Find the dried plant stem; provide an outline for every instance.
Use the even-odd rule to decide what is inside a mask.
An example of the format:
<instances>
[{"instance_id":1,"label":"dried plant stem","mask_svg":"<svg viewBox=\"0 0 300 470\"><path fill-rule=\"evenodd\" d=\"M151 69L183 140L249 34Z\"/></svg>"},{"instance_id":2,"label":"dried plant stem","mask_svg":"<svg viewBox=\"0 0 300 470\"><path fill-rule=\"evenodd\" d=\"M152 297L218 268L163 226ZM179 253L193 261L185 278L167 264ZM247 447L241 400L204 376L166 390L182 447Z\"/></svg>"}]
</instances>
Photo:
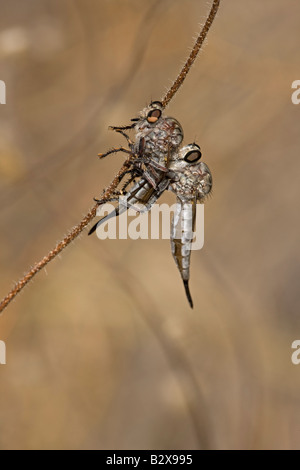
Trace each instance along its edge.
<instances>
[{"instance_id":1,"label":"dried plant stem","mask_svg":"<svg viewBox=\"0 0 300 470\"><path fill-rule=\"evenodd\" d=\"M188 58L181 71L171 87L167 92L161 102L165 108L183 83L193 64L205 40L215 18L220 4L220 0L214 0L208 17L203 28L200 33Z\"/></svg>"},{"instance_id":2,"label":"dried plant stem","mask_svg":"<svg viewBox=\"0 0 300 470\"><path fill-rule=\"evenodd\" d=\"M77 238L80 234L95 217L97 214L97 208L109 199L120 182L122 175L130 166L131 162L131 158L128 158L113 180L103 194L101 199L94 206L84 217L79 224L74 227L44 258L38 262L16 283L14 287L0 303L0 314L20 292L33 278L33 277L55 258L60 253L73 241Z\"/></svg>"},{"instance_id":3,"label":"dried plant stem","mask_svg":"<svg viewBox=\"0 0 300 470\"><path fill-rule=\"evenodd\" d=\"M74 240L80 235L80 234L95 217L97 213L97 208L109 199L120 182L123 174L131 165L131 157L124 164L115 177L112 182L103 194L102 198L84 217L79 224L74 227L42 260L38 262L16 283L14 287L5 297L0 303L0 314L6 308L33 278L35 275L45 267ZM211 10L204 26L197 39L189 57L177 78L162 100L163 106L166 107L184 81L202 46L205 39L216 16L220 4L220 0L214 0Z\"/></svg>"}]
</instances>

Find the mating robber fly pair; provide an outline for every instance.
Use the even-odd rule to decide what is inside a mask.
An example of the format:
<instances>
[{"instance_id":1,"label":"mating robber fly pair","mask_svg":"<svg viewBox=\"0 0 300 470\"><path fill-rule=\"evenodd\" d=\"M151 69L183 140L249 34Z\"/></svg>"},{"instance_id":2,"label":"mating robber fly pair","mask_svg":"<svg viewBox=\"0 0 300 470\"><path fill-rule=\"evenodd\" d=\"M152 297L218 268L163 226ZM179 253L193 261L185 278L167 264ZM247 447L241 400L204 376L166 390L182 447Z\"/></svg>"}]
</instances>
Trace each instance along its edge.
<instances>
[{"instance_id":1,"label":"mating robber fly pair","mask_svg":"<svg viewBox=\"0 0 300 470\"><path fill-rule=\"evenodd\" d=\"M158 101L154 101L140 112L139 117L132 119L132 125L109 128L125 136L129 148L122 147L113 149L98 155L102 158L114 153L123 152L130 156L130 169L121 175L120 181L129 174L129 178L120 190L115 191L110 201L117 201L120 195L124 196L114 211L103 218L90 230L89 235L96 231L97 227L111 218L124 212L130 207L141 213L149 211L165 190L171 190L177 197L177 204L171 227L171 243L172 253L182 278L189 303L193 309L193 303L189 288L191 248L196 221L196 208L197 202L202 202L211 190L212 186L212 175L206 164L200 161L202 154L199 146L194 143L181 147L183 139L183 129L176 119L163 116L163 104ZM135 138L133 142L126 133L127 130L135 130Z\"/></svg>"}]
</instances>

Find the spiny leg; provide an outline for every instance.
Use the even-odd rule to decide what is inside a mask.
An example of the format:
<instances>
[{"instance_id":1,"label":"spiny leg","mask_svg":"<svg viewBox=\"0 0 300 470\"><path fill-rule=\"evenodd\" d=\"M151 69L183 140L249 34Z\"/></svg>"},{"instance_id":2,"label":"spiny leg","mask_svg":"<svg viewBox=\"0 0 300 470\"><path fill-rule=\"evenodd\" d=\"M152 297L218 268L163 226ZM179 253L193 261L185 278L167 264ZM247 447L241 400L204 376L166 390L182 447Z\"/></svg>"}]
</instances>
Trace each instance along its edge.
<instances>
[{"instance_id":1,"label":"spiny leg","mask_svg":"<svg viewBox=\"0 0 300 470\"><path fill-rule=\"evenodd\" d=\"M129 170L125 173L130 173L131 175L131 176L127 182L122 186L121 191L122 192L125 194L126 194L126 190L129 185L133 182L135 182L135 180L138 176L142 176L143 174L142 170L136 169L132 169L134 170Z\"/></svg>"},{"instance_id":2,"label":"spiny leg","mask_svg":"<svg viewBox=\"0 0 300 470\"><path fill-rule=\"evenodd\" d=\"M133 124L126 126L109 126L109 129L117 131L121 131L130 130L134 128L136 124L134 122Z\"/></svg>"},{"instance_id":3,"label":"spiny leg","mask_svg":"<svg viewBox=\"0 0 300 470\"><path fill-rule=\"evenodd\" d=\"M108 151L102 154L103 153L99 153L98 155L100 158L101 159L107 157L108 155L120 152L123 152L132 156L133 157L134 155L132 151L127 149L123 147L118 147L120 148L115 148L111 149Z\"/></svg>"},{"instance_id":4,"label":"spiny leg","mask_svg":"<svg viewBox=\"0 0 300 470\"><path fill-rule=\"evenodd\" d=\"M134 168L131 169L125 171L120 175L118 184L120 184L124 177L128 174L132 174L132 177L134 174L134 178L133 179L137 176L139 175L134 173L138 173L138 170ZM121 193L125 191L128 185L131 180L129 180L129 182L124 185L121 189Z\"/></svg>"},{"instance_id":5,"label":"spiny leg","mask_svg":"<svg viewBox=\"0 0 300 470\"><path fill-rule=\"evenodd\" d=\"M111 125L109 128L109 129L117 132L121 134L127 141L130 147L131 147L135 144L133 142L127 134L121 129L112 127Z\"/></svg>"},{"instance_id":6,"label":"spiny leg","mask_svg":"<svg viewBox=\"0 0 300 470\"><path fill-rule=\"evenodd\" d=\"M129 181L125 183L123 187L119 190L115 190L112 197L104 201L100 198L101 199L94 198L94 201L100 204L103 204L107 202L115 202L117 201L119 197L124 195L124 192L127 187L138 175L132 173L138 173L138 169L133 169L129 170L126 170L120 174L119 178L118 179L118 184L120 184L122 180L127 174L131 174L132 176L129 180Z\"/></svg>"},{"instance_id":7,"label":"spiny leg","mask_svg":"<svg viewBox=\"0 0 300 470\"><path fill-rule=\"evenodd\" d=\"M120 195L117 195L108 199L105 199L105 201L100 200L102 199L93 198L93 200L97 203L102 205L107 203L110 202L114 202L118 201L119 197L122 194L118 194Z\"/></svg>"},{"instance_id":8,"label":"spiny leg","mask_svg":"<svg viewBox=\"0 0 300 470\"><path fill-rule=\"evenodd\" d=\"M157 184L155 179L151 173L147 170L146 169L143 173L144 178L149 182L151 186L155 189L157 188Z\"/></svg>"}]
</instances>

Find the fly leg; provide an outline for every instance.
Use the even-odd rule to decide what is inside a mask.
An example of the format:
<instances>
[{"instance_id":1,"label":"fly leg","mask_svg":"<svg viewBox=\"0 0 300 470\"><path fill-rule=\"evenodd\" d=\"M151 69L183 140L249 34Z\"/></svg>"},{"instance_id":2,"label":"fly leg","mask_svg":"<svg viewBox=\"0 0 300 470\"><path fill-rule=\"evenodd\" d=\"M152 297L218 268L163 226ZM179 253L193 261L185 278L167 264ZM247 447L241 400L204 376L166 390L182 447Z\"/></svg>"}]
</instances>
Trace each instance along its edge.
<instances>
[{"instance_id":1,"label":"fly leg","mask_svg":"<svg viewBox=\"0 0 300 470\"><path fill-rule=\"evenodd\" d=\"M118 185L126 175L130 173L131 177L124 185L120 190L115 190L113 194L112 198L106 199L103 203L101 197L100 199L94 198L94 201L100 204L102 204L108 202L113 202L117 201L119 197L124 195L127 187L136 177L137 176L136 172L137 173L136 169L132 169L130 170L126 170L122 172L118 179Z\"/></svg>"},{"instance_id":2,"label":"fly leg","mask_svg":"<svg viewBox=\"0 0 300 470\"><path fill-rule=\"evenodd\" d=\"M133 168L135 169L129 170L125 173L131 174L131 176L126 183L122 186L121 191L121 192L124 196L126 193L127 188L132 182L135 183L136 178L139 176L143 176L143 171L137 168Z\"/></svg>"},{"instance_id":3,"label":"fly leg","mask_svg":"<svg viewBox=\"0 0 300 470\"><path fill-rule=\"evenodd\" d=\"M133 142L129 137L123 130L124 129L118 128L117 128L110 126L109 129L112 130L113 130L121 134L127 141L130 148L132 149L132 148L134 144Z\"/></svg>"},{"instance_id":4,"label":"fly leg","mask_svg":"<svg viewBox=\"0 0 300 470\"><path fill-rule=\"evenodd\" d=\"M132 156L133 158L134 156L134 155L132 151L127 149L123 147L118 147L120 148L113 148L108 151L104 153L99 153L98 156L102 159L108 156L109 155L120 152L123 152Z\"/></svg>"},{"instance_id":5,"label":"fly leg","mask_svg":"<svg viewBox=\"0 0 300 470\"><path fill-rule=\"evenodd\" d=\"M111 130L120 131L130 130L134 128L136 124L133 123L133 124L126 126L109 126L110 131Z\"/></svg>"},{"instance_id":6,"label":"fly leg","mask_svg":"<svg viewBox=\"0 0 300 470\"><path fill-rule=\"evenodd\" d=\"M110 202L114 202L118 201L119 197L122 194L118 194L120 195L117 195L107 199L104 200L106 201L100 200L102 199L93 198L93 200L97 203L102 205L107 203Z\"/></svg>"}]
</instances>

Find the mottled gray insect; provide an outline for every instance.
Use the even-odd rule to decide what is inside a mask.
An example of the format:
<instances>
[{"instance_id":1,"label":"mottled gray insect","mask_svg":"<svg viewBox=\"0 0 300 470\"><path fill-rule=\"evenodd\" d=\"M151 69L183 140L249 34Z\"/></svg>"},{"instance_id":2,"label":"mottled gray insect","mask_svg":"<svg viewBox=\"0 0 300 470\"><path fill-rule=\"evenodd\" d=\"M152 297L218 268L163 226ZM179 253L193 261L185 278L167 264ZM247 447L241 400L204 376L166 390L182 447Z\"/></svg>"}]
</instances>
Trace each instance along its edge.
<instances>
[{"instance_id":1,"label":"mottled gray insect","mask_svg":"<svg viewBox=\"0 0 300 470\"><path fill-rule=\"evenodd\" d=\"M119 151L131 152L134 158L131 178L123 187L121 192L124 196L115 211L103 218L90 230L89 234L93 233L97 227L111 218L120 215L130 207L139 212L145 212L149 210L167 188L177 195L177 206L171 228L171 239L172 253L183 280L187 297L192 308L193 303L189 288L191 247L196 220L196 207L197 201L202 201L211 190L212 184L212 176L206 164L202 162L198 163L202 155L199 146L195 143L179 148L183 138L183 131L177 120L173 118L163 117L160 102L154 102L140 113L140 117L134 120L136 124L120 128L112 128L127 138L131 150L120 148L108 152L103 156ZM123 130L136 129L136 139L133 144ZM139 179L127 192L127 187L135 180L138 175Z\"/></svg>"},{"instance_id":2,"label":"mottled gray insect","mask_svg":"<svg viewBox=\"0 0 300 470\"><path fill-rule=\"evenodd\" d=\"M179 158L170 163L169 169L171 180L167 188L177 196L176 210L172 221L170 238L172 253L182 278L190 305L193 309L193 303L189 288L190 270L191 248L195 229L196 219L196 212L197 202L203 202L205 198L210 192L212 188L212 175L207 165L203 162L199 162L202 155L200 147L194 143L180 149Z\"/></svg>"},{"instance_id":3,"label":"mottled gray insect","mask_svg":"<svg viewBox=\"0 0 300 470\"><path fill-rule=\"evenodd\" d=\"M163 116L163 107L162 103L158 101L154 101L140 112L138 117L132 119L132 124L127 126L111 126L110 129L120 133L125 137L128 143L129 149L122 147L112 149L104 154L100 154L101 159L111 154L119 152L124 152L132 156L132 170L129 172L134 176L143 175L146 180L155 188L168 170L169 163L178 152L180 146L183 140L183 130L180 124L175 118ZM135 134L134 143L124 131L134 130Z\"/></svg>"}]
</instances>

